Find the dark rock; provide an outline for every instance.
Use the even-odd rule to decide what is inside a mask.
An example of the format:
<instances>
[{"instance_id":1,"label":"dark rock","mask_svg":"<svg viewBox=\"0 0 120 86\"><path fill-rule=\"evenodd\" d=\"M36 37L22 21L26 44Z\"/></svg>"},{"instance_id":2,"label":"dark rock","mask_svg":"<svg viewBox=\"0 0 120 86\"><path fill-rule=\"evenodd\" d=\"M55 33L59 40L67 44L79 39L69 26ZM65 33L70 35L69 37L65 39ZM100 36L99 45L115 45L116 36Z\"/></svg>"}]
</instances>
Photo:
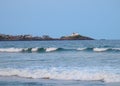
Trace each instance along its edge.
<instances>
[{"instance_id":1,"label":"dark rock","mask_svg":"<svg viewBox=\"0 0 120 86\"><path fill-rule=\"evenodd\" d=\"M72 35L68 36L63 36L60 38L53 38L47 35L43 35L42 37L36 36L38 37L34 37L31 35L19 35L15 36L11 35L0 34L0 41L33 41L31 40L35 41L48 40L95 40L92 38L80 35L77 33L73 33Z\"/></svg>"},{"instance_id":2,"label":"dark rock","mask_svg":"<svg viewBox=\"0 0 120 86\"><path fill-rule=\"evenodd\" d=\"M70 36L63 36L59 39L64 40L95 40L92 38L80 35L77 33L78 34L74 33Z\"/></svg>"}]
</instances>

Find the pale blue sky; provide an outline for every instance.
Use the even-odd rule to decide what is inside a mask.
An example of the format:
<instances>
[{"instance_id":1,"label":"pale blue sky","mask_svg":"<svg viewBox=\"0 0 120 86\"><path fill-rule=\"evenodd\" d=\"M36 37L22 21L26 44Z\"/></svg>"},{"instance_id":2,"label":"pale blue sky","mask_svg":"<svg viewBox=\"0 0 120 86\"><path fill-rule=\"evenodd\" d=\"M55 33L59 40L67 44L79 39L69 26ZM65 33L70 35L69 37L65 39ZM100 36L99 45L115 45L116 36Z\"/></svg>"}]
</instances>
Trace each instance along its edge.
<instances>
[{"instance_id":1,"label":"pale blue sky","mask_svg":"<svg viewBox=\"0 0 120 86\"><path fill-rule=\"evenodd\" d=\"M101 38L110 39L120 39L120 0L0 0L0 33L9 34L14 34L12 35L21 34L28 34L37 35L41 36L46 34L51 36L52 37L59 37L63 35L68 35L72 33L73 32L77 32L83 35L92 37L96 39L103 39Z\"/></svg>"}]
</instances>

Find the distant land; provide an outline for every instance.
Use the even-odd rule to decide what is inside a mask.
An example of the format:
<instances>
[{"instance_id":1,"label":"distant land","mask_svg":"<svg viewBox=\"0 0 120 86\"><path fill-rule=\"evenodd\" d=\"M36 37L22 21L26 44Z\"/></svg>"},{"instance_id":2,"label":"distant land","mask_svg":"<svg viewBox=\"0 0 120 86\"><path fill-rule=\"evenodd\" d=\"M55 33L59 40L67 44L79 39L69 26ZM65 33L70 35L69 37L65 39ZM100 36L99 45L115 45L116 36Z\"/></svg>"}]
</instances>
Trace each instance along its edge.
<instances>
[{"instance_id":1,"label":"distant land","mask_svg":"<svg viewBox=\"0 0 120 86\"><path fill-rule=\"evenodd\" d=\"M47 40L45 41L50 40L95 40L93 38L85 36L83 36L77 33L72 33L71 35L67 36L63 36L59 38L53 38L47 35L43 35L42 37L40 36L24 35L12 35L0 34L0 41L38 41Z\"/></svg>"}]
</instances>

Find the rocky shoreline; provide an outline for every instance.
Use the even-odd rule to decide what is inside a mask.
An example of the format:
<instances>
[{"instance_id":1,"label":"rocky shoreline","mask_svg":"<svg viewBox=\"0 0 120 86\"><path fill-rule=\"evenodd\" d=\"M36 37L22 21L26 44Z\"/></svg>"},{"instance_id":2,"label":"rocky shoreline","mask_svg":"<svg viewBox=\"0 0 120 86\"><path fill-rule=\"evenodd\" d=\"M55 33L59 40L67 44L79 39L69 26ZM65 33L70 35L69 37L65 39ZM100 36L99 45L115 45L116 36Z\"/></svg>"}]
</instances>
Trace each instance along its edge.
<instances>
[{"instance_id":1,"label":"rocky shoreline","mask_svg":"<svg viewBox=\"0 0 120 86\"><path fill-rule=\"evenodd\" d=\"M83 36L77 33L74 33L69 36L63 36L59 38L53 38L47 35L43 35L42 37L38 36L26 35L15 35L17 36L12 35L0 34L0 41L42 41L46 40L44 41L55 40L94 40L94 39L89 37Z\"/></svg>"}]
</instances>

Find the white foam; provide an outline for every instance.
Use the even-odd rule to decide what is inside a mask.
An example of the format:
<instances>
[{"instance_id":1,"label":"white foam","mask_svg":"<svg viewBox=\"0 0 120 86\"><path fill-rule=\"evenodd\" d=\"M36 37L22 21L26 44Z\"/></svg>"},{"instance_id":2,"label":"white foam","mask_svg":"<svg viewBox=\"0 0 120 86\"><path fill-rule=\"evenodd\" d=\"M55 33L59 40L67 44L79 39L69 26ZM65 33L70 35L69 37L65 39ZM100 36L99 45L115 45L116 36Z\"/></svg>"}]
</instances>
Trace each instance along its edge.
<instances>
[{"instance_id":1,"label":"white foam","mask_svg":"<svg viewBox=\"0 0 120 86\"><path fill-rule=\"evenodd\" d=\"M81 51L87 49L85 48L77 48L77 50Z\"/></svg>"},{"instance_id":2,"label":"white foam","mask_svg":"<svg viewBox=\"0 0 120 86\"><path fill-rule=\"evenodd\" d=\"M34 52L38 51L38 50L37 46L36 48L32 48L31 51Z\"/></svg>"},{"instance_id":3,"label":"white foam","mask_svg":"<svg viewBox=\"0 0 120 86\"><path fill-rule=\"evenodd\" d=\"M34 70L24 69L0 69L0 76L16 76L28 78L32 78L34 79L38 78L51 79L66 80L101 80L107 82L120 82L120 74L108 73L110 72L104 71L97 71L81 70L70 70L62 69L53 68L49 69L38 69Z\"/></svg>"},{"instance_id":4,"label":"white foam","mask_svg":"<svg viewBox=\"0 0 120 86\"><path fill-rule=\"evenodd\" d=\"M56 51L58 48L46 48L46 52Z\"/></svg>"},{"instance_id":5,"label":"white foam","mask_svg":"<svg viewBox=\"0 0 120 86\"><path fill-rule=\"evenodd\" d=\"M107 48L93 48L93 51L100 52L107 51L109 49Z\"/></svg>"},{"instance_id":6,"label":"white foam","mask_svg":"<svg viewBox=\"0 0 120 86\"><path fill-rule=\"evenodd\" d=\"M20 52L24 49L22 48L0 48L0 52L11 52L9 53L16 52Z\"/></svg>"},{"instance_id":7,"label":"white foam","mask_svg":"<svg viewBox=\"0 0 120 86\"><path fill-rule=\"evenodd\" d=\"M28 51L29 48L23 48L23 51Z\"/></svg>"},{"instance_id":8,"label":"white foam","mask_svg":"<svg viewBox=\"0 0 120 86\"><path fill-rule=\"evenodd\" d=\"M112 50L120 50L120 48L112 48Z\"/></svg>"}]
</instances>

